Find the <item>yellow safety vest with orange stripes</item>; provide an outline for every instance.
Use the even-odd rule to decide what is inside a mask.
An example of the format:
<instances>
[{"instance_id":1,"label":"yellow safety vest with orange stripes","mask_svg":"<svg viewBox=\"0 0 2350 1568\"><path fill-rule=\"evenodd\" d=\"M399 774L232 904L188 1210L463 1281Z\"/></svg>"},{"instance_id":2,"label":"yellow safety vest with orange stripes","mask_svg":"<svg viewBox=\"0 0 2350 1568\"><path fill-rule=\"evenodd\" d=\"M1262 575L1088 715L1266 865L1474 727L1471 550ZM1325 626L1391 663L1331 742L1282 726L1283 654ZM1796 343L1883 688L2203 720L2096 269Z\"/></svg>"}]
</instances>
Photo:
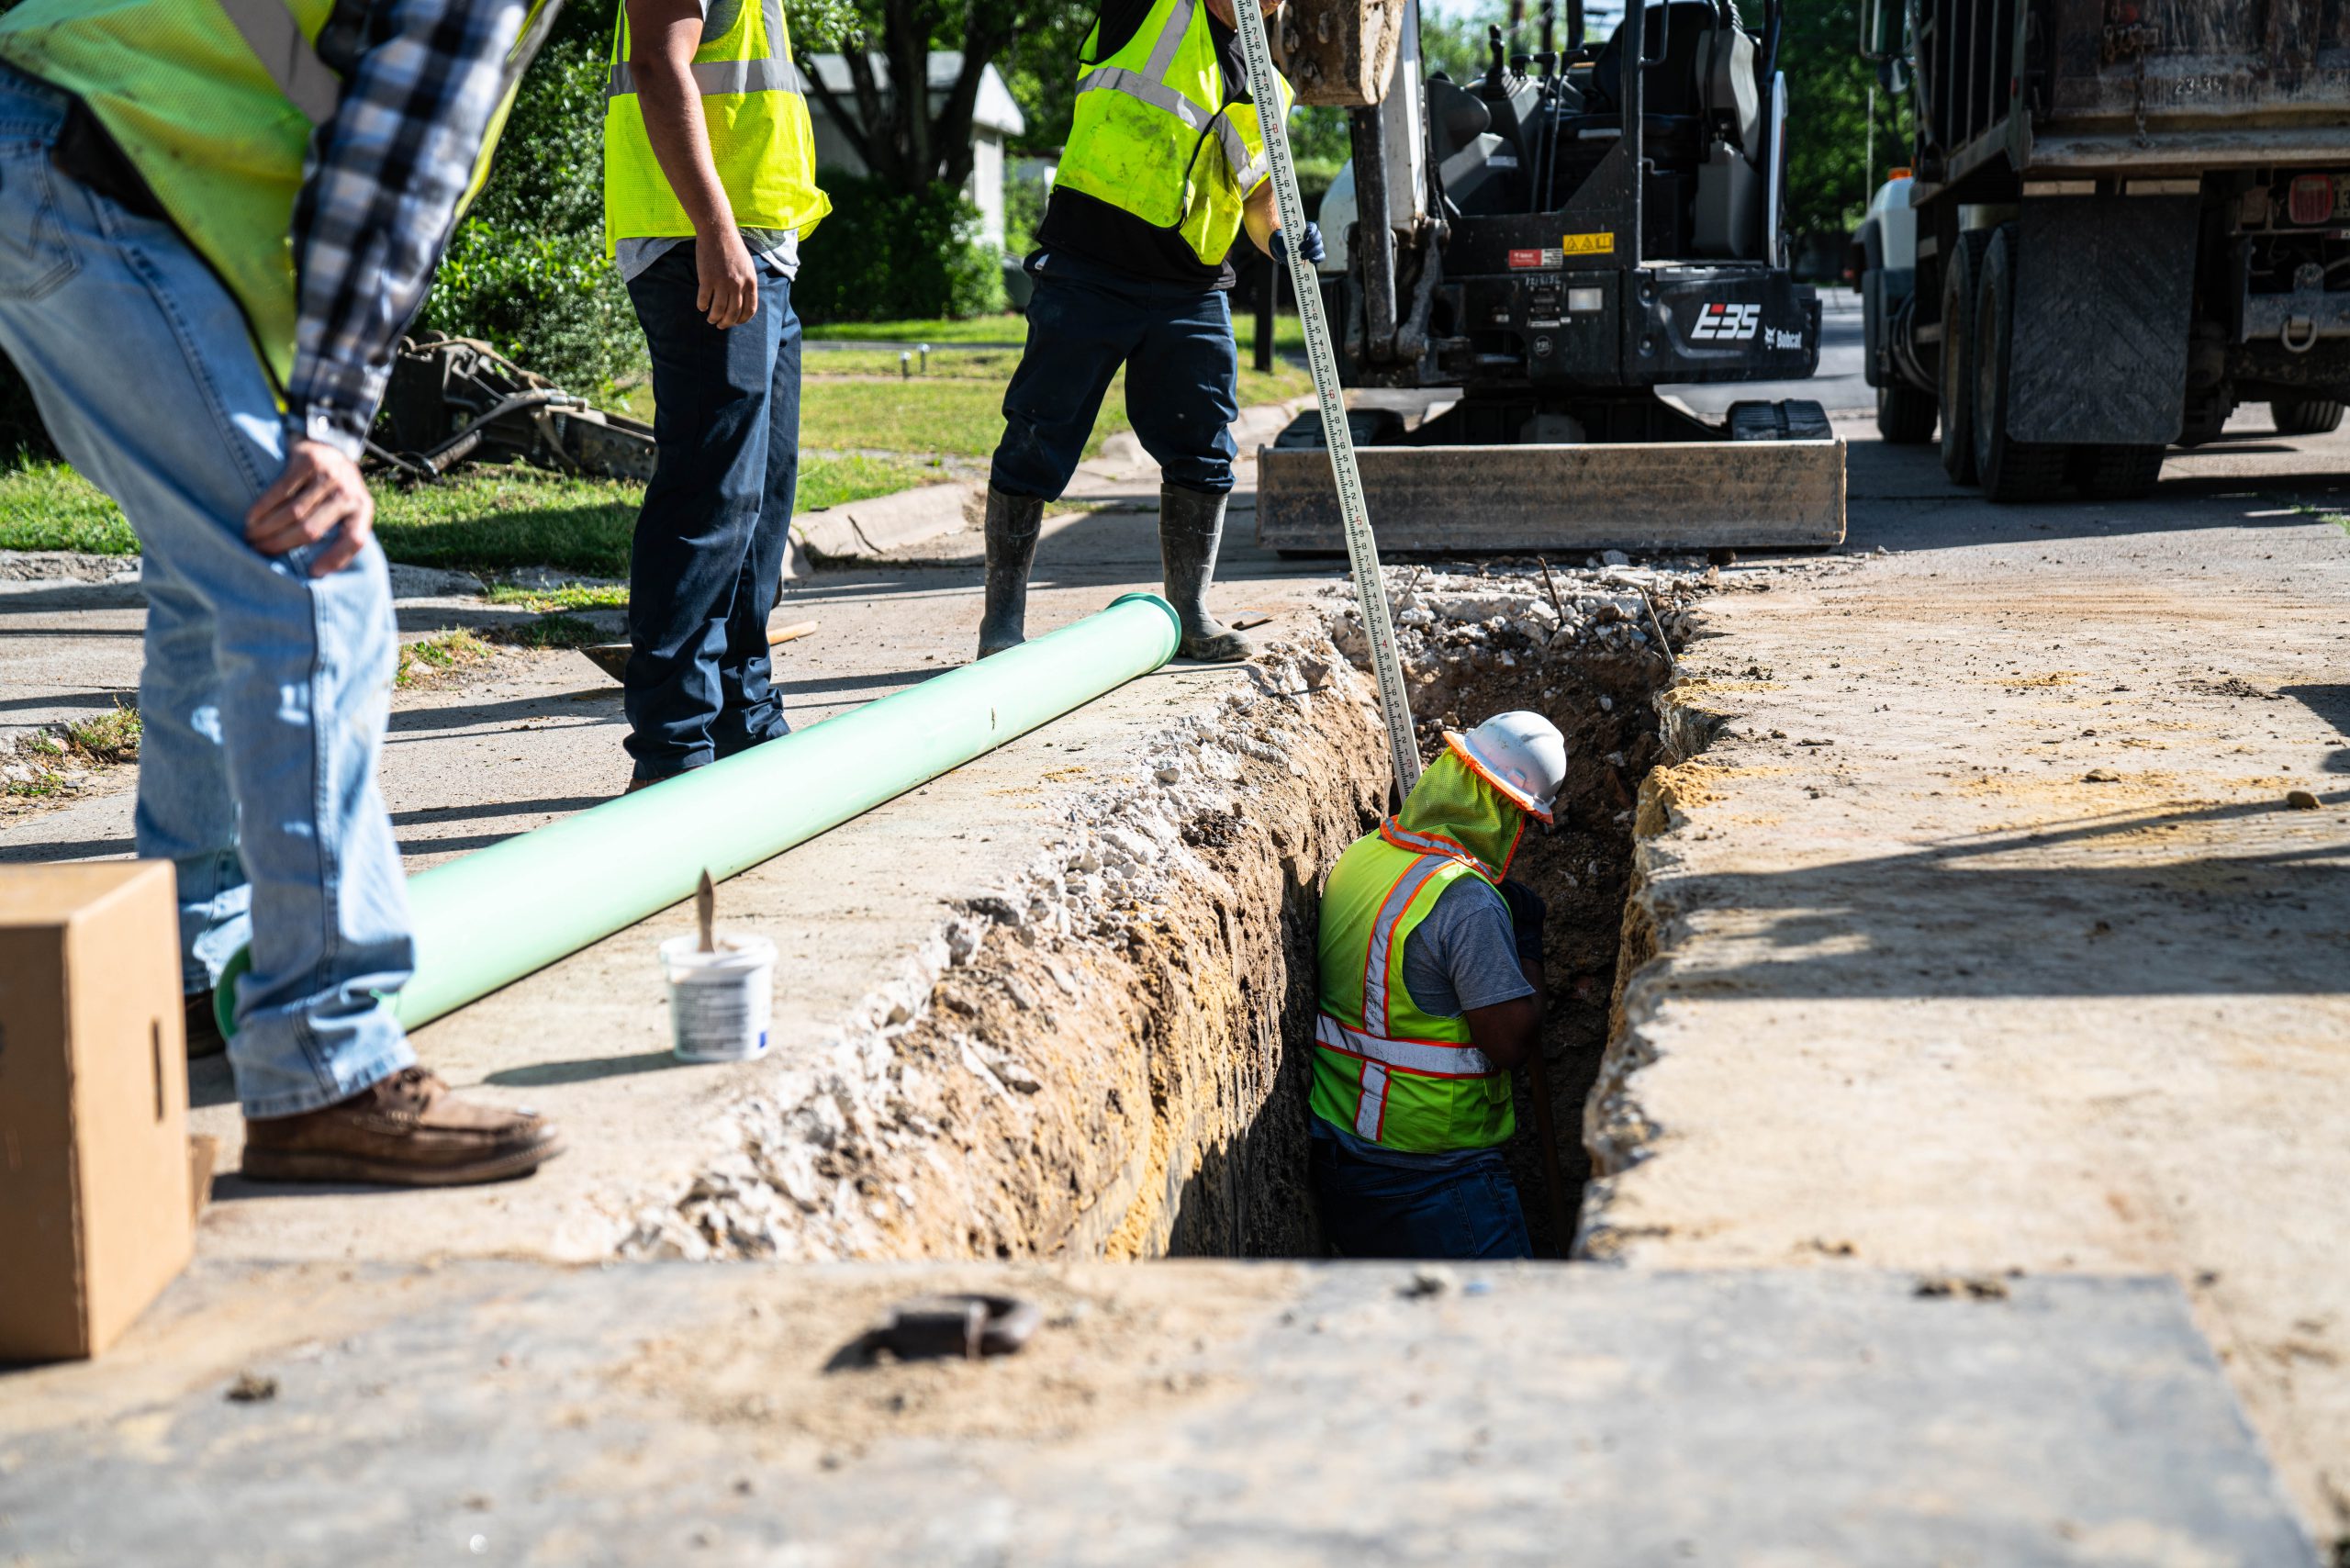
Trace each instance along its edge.
<instances>
[{"instance_id":1,"label":"yellow safety vest with orange stripes","mask_svg":"<svg viewBox=\"0 0 2350 1568\"><path fill-rule=\"evenodd\" d=\"M1413 1001L1402 973L1406 940L1449 887L1464 876L1493 880L1484 864L1444 836L1406 830L1393 818L1341 854L1322 900L1319 947L1321 989L1311 1096L1313 1113L1368 1141L1405 1152L1431 1153L1493 1146L1511 1136L1514 1117L1508 1076L1474 1047L1466 1020L1427 1014Z\"/></svg>"}]
</instances>

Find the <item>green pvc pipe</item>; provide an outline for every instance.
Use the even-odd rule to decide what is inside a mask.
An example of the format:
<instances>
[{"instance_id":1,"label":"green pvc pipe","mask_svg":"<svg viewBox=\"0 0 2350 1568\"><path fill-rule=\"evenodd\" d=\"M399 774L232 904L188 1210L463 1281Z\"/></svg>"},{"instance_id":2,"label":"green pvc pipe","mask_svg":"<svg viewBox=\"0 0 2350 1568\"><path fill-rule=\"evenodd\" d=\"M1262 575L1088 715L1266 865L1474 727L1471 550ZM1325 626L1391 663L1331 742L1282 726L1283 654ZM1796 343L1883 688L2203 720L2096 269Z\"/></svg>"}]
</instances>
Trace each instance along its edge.
<instances>
[{"instance_id":1,"label":"green pvc pipe","mask_svg":"<svg viewBox=\"0 0 2350 1568\"><path fill-rule=\"evenodd\" d=\"M1158 596L1136 592L1076 623L732 757L512 838L416 876L408 883L418 958L413 977L392 1002L405 1026L418 1027L691 895L704 868L720 880L745 870L1165 665L1179 645L1180 623L1172 608ZM223 973L217 998L223 1034L233 1033L235 980L250 969L250 951L240 950Z\"/></svg>"}]
</instances>

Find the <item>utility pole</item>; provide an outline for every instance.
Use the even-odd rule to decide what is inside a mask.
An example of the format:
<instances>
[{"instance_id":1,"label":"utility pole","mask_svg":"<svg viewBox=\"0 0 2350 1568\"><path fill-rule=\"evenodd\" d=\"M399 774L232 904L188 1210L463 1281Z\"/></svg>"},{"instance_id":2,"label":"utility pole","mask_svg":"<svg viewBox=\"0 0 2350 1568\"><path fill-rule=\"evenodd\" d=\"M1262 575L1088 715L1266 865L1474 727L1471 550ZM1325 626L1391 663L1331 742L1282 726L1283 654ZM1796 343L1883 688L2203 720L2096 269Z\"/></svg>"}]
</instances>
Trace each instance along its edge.
<instances>
[{"instance_id":1,"label":"utility pole","mask_svg":"<svg viewBox=\"0 0 2350 1568\"><path fill-rule=\"evenodd\" d=\"M1864 176L1862 204L1864 215L1873 197L1874 186L1874 144L1876 88L1873 84L1867 90Z\"/></svg>"}]
</instances>

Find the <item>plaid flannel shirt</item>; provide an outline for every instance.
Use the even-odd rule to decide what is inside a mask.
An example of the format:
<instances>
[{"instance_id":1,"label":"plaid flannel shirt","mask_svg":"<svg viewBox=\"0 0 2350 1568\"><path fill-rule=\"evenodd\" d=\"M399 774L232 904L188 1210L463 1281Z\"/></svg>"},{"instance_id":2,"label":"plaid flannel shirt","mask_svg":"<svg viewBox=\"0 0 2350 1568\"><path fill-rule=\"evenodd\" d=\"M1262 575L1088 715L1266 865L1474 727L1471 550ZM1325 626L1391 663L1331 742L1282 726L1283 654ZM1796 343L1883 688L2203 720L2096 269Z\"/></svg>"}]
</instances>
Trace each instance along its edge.
<instances>
[{"instance_id":1,"label":"plaid flannel shirt","mask_svg":"<svg viewBox=\"0 0 2350 1568\"><path fill-rule=\"evenodd\" d=\"M356 458L384 393L396 343L420 307L445 246L505 82L504 64L523 17L523 0L379 0L370 12L365 42L333 118L313 140L310 165L294 213L292 238L298 276L298 315L293 375L286 389L289 434L327 442Z\"/></svg>"}]
</instances>

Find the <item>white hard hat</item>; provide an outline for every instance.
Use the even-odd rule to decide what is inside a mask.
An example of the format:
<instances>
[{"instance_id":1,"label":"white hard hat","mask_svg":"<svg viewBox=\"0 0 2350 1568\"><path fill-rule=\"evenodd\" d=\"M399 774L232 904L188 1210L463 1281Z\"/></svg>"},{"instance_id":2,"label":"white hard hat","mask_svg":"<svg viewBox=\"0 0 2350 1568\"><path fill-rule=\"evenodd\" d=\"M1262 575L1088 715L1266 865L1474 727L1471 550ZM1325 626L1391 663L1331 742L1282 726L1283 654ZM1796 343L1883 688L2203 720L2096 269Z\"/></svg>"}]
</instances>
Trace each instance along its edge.
<instances>
[{"instance_id":1,"label":"white hard hat","mask_svg":"<svg viewBox=\"0 0 2350 1568\"><path fill-rule=\"evenodd\" d=\"M1563 735L1550 722L1536 712L1516 711L1493 716L1465 734L1447 732L1445 741L1476 772L1515 803L1546 822L1551 821L1553 801L1566 777L1567 751Z\"/></svg>"}]
</instances>

